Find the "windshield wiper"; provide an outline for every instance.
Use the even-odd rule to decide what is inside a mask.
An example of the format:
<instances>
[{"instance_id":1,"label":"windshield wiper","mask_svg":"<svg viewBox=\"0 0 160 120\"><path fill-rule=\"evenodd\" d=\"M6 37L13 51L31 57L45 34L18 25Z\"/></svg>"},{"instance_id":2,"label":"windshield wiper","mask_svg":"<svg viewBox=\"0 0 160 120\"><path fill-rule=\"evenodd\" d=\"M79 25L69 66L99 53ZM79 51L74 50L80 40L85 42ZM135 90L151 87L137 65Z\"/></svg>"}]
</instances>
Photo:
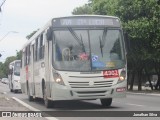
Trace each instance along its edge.
<instances>
[{"instance_id":1,"label":"windshield wiper","mask_svg":"<svg viewBox=\"0 0 160 120\"><path fill-rule=\"evenodd\" d=\"M104 28L103 34L102 37L102 49L105 45L106 40L105 40L107 33L107 28Z\"/></svg>"},{"instance_id":2,"label":"windshield wiper","mask_svg":"<svg viewBox=\"0 0 160 120\"><path fill-rule=\"evenodd\" d=\"M79 38L77 34L71 29L73 28L68 28L68 29L72 35L80 45L80 47L81 45L83 50L85 53L85 48L82 38L82 36L80 35L81 38Z\"/></svg>"},{"instance_id":3,"label":"windshield wiper","mask_svg":"<svg viewBox=\"0 0 160 120\"><path fill-rule=\"evenodd\" d=\"M84 44L82 39L82 35L80 33L81 40L80 38L81 42L81 45L84 53L86 53Z\"/></svg>"},{"instance_id":4,"label":"windshield wiper","mask_svg":"<svg viewBox=\"0 0 160 120\"><path fill-rule=\"evenodd\" d=\"M103 46L101 41L101 37L99 35L99 41L101 50L101 54L103 58Z\"/></svg>"}]
</instances>

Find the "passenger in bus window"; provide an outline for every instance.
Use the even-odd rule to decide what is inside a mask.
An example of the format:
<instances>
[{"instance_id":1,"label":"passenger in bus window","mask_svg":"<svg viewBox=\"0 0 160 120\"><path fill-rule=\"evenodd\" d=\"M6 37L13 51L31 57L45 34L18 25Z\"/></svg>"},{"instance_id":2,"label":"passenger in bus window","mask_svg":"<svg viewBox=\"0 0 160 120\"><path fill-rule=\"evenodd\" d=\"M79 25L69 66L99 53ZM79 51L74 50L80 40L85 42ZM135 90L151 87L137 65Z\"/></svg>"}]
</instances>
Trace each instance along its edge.
<instances>
[{"instance_id":1,"label":"passenger in bus window","mask_svg":"<svg viewBox=\"0 0 160 120\"><path fill-rule=\"evenodd\" d=\"M88 55L84 52L83 52L79 54L79 60L89 60L89 55Z\"/></svg>"},{"instance_id":2,"label":"passenger in bus window","mask_svg":"<svg viewBox=\"0 0 160 120\"><path fill-rule=\"evenodd\" d=\"M64 48L62 51L62 57L63 61L70 61L71 52L69 48Z\"/></svg>"},{"instance_id":3,"label":"passenger in bus window","mask_svg":"<svg viewBox=\"0 0 160 120\"><path fill-rule=\"evenodd\" d=\"M58 44L56 44L56 60L58 61L62 61L62 55L61 50Z\"/></svg>"}]
</instances>

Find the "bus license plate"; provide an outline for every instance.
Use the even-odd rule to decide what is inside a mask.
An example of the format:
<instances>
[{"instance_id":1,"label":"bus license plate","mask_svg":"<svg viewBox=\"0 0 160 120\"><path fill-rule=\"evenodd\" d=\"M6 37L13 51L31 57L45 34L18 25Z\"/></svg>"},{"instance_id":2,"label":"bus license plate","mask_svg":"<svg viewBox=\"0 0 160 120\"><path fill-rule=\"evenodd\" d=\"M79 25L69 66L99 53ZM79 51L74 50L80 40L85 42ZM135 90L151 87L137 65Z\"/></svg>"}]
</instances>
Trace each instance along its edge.
<instances>
[{"instance_id":1,"label":"bus license plate","mask_svg":"<svg viewBox=\"0 0 160 120\"><path fill-rule=\"evenodd\" d=\"M108 71L103 71L104 78L114 78L119 77L119 75L118 70L106 70Z\"/></svg>"}]
</instances>

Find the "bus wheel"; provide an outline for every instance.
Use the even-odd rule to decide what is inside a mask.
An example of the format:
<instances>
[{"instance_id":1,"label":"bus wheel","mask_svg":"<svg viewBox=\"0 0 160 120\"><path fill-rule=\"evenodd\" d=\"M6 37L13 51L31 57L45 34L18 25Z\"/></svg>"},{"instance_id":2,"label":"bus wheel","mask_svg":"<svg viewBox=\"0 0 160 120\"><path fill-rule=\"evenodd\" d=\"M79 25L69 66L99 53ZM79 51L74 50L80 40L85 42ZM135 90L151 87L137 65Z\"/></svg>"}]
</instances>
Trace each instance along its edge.
<instances>
[{"instance_id":1,"label":"bus wheel","mask_svg":"<svg viewBox=\"0 0 160 120\"><path fill-rule=\"evenodd\" d=\"M103 107L107 107L111 106L112 102L112 98L108 98L104 99L100 99L101 103Z\"/></svg>"},{"instance_id":2,"label":"bus wheel","mask_svg":"<svg viewBox=\"0 0 160 120\"><path fill-rule=\"evenodd\" d=\"M53 101L52 101L47 98L46 89L47 88L43 88L43 97L44 103L46 107L46 108L50 108L53 107Z\"/></svg>"},{"instance_id":3,"label":"bus wheel","mask_svg":"<svg viewBox=\"0 0 160 120\"><path fill-rule=\"evenodd\" d=\"M14 90L14 93L17 93L18 91L19 90Z\"/></svg>"},{"instance_id":4,"label":"bus wheel","mask_svg":"<svg viewBox=\"0 0 160 120\"><path fill-rule=\"evenodd\" d=\"M28 100L30 101L34 101L33 96L30 95L30 91L28 86L27 91L28 89Z\"/></svg>"}]
</instances>

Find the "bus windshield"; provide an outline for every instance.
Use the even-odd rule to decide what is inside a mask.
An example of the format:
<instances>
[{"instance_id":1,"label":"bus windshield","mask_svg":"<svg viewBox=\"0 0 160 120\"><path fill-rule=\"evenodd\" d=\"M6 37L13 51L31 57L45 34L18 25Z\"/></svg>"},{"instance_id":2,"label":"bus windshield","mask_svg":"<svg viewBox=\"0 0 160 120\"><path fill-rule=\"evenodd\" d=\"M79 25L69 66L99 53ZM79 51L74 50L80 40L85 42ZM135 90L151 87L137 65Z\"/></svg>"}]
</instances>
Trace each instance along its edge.
<instances>
[{"instance_id":1,"label":"bus windshield","mask_svg":"<svg viewBox=\"0 0 160 120\"><path fill-rule=\"evenodd\" d=\"M116 69L125 67L125 62L124 46L122 38L122 34L121 30L117 29L106 28L92 29L81 29L65 28L67 29L63 29L55 30L53 33L54 37L53 48L53 64L54 68L59 70L74 71L84 71L103 70Z\"/></svg>"},{"instance_id":2,"label":"bus windshield","mask_svg":"<svg viewBox=\"0 0 160 120\"><path fill-rule=\"evenodd\" d=\"M20 76L20 64L22 63L18 62L15 62L14 71L14 75L19 76Z\"/></svg>"}]
</instances>

